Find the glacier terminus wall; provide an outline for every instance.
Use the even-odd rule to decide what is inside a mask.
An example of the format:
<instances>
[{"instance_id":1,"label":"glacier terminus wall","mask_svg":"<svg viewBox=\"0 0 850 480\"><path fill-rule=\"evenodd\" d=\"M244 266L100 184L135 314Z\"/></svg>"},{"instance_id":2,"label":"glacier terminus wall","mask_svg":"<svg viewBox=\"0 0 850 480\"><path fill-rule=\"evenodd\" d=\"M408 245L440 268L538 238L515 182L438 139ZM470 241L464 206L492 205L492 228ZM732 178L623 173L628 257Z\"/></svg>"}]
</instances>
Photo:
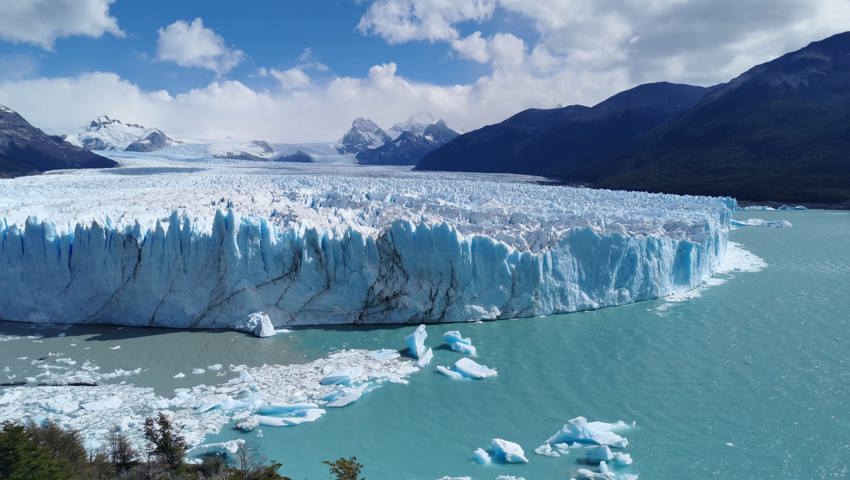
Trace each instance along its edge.
<instances>
[{"instance_id":1,"label":"glacier terminus wall","mask_svg":"<svg viewBox=\"0 0 850 480\"><path fill-rule=\"evenodd\" d=\"M203 171L119 175L99 172L14 179L0 186L0 317L11 321L108 324L229 329L255 312L265 312L276 326L300 325L447 322L524 317L620 305L693 289L708 279L725 252L734 200L591 190L472 178L364 176L249 173L213 168Z\"/></svg>"}]
</instances>

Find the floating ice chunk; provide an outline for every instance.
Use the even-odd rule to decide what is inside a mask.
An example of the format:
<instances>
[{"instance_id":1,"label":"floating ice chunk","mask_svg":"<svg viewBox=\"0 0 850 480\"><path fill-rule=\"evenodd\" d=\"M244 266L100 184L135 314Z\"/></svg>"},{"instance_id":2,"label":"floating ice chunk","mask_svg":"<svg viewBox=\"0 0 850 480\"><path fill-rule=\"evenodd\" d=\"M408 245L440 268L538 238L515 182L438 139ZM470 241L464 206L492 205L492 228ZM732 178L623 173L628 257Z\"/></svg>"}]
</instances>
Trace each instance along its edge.
<instances>
[{"instance_id":1,"label":"floating ice chunk","mask_svg":"<svg viewBox=\"0 0 850 480\"><path fill-rule=\"evenodd\" d=\"M263 338L273 336L277 333L268 315L262 312L252 312L247 318L240 322L236 323L233 327L234 330L250 333L258 337Z\"/></svg>"},{"instance_id":2,"label":"floating ice chunk","mask_svg":"<svg viewBox=\"0 0 850 480\"><path fill-rule=\"evenodd\" d=\"M323 409L316 408L299 411L296 415L282 417L278 417L265 415L254 415L259 425L270 426L292 426L316 421L327 412Z\"/></svg>"},{"instance_id":3,"label":"floating ice chunk","mask_svg":"<svg viewBox=\"0 0 850 480\"><path fill-rule=\"evenodd\" d=\"M264 415L288 415L297 414L304 411L314 409L318 409L318 404L306 403L304 404L269 404L261 406L257 409L257 413Z\"/></svg>"},{"instance_id":4,"label":"floating ice chunk","mask_svg":"<svg viewBox=\"0 0 850 480\"><path fill-rule=\"evenodd\" d=\"M89 411L97 411L114 410L120 408L123 403L123 399L117 396L114 396L88 402L81 404L82 408Z\"/></svg>"},{"instance_id":5,"label":"floating ice chunk","mask_svg":"<svg viewBox=\"0 0 850 480\"><path fill-rule=\"evenodd\" d=\"M119 345L117 345L113 347L109 347L110 350L117 350L121 348L121 346Z\"/></svg>"},{"instance_id":6,"label":"floating ice chunk","mask_svg":"<svg viewBox=\"0 0 850 480\"><path fill-rule=\"evenodd\" d=\"M350 385L354 382L356 378L360 377L363 373L359 370L354 368L345 368L333 371L323 377L320 381L320 385Z\"/></svg>"},{"instance_id":7,"label":"floating ice chunk","mask_svg":"<svg viewBox=\"0 0 850 480\"><path fill-rule=\"evenodd\" d=\"M576 476L576 480L615 480L615 475L609 471L601 472L594 472L588 469L578 469Z\"/></svg>"},{"instance_id":8,"label":"floating ice chunk","mask_svg":"<svg viewBox=\"0 0 850 480\"><path fill-rule=\"evenodd\" d=\"M466 378L462 374L447 367L443 366L437 366L436 369L439 372L455 380L461 380Z\"/></svg>"},{"instance_id":9,"label":"floating ice chunk","mask_svg":"<svg viewBox=\"0 0 850 480\"><path fill-rule=\"evenodd\" d=\"M594 422L588 422L585 417L580 416L570 420L563 426L561 430L548 439L547 443L551 444L560 443L576 443L605 445L617 448L625 448L628 444L628 440L617 434L630 428L631 426L621 421L616 423Z\"/></svg>"},{"instance_id":10,"label":"floating ice chunk","mask_svg":"<svg viewBox=\"0 0 850 480\"><path fill-rule=\"evenodd\" d=\"M789 228L793 226L789 221L785 220L777 220L779 221L761 219L757 218L750 218L752 219L740 220L732 220L731 223L732 226L742 227L749 226L757 226L775 228Z\"/></svg>"},{"instance_id":11,"label":"floating ice chunk","mask_svg":"<svg viewBox=\"0 0 850 480\"><path fill-rule=\"evenodd\" d=\"M432 361L433 357L433 352L431 348L428 348L421 357L416 360L416 366L421 368L428 365Z\"/></svg>"},{"instance_id":12,"label":"floating ice chunk","mask_svg":"<svg viewBox=\"0 0 850 480\"><path fill-rule=\"evenodd\" d=\"M360 399L363 394L367 390L364 388L346 388L334 392L323 398L329 402L324 406L328 407L337 408L344 407Z\"/></svg>"},{"instance_id":13,"label":"floating ice chunk","mask_svg":"<svg viewBox=\"0 0 850 480\"><path fill-rule=\"evenodd\" d=\"M424 324L418 326L414 332L406 337L405 336L405 341L409 349L411 354L414 358L418 359L425 354L425 347L424 343L427 338L426 326Z\"/></svg>"},{"instance_id":14,"label":"floating ice chunk","mask_svg":"<svg viewBox=\"0 0 850 480\"><path fill-rule=\"evenodd\" d=\"M591 463L607 462L612 460L614 458L612 453L610 449L607 445L598 445L596 446L588 447L586 450L586 460Z\"/></svg>"},{"instance_id":15,"label":"floating ice chunk","mask_svg":"<svg viewBox=\"0 0 850 480\"><path fill-rule=\"evenodd\" d=\"M525 480L525 478L523 477L519 477L511 475L500 475L495 479L498 480Z\"/></svg>"},{"instance_id":16,"label":"floating ice chunk","mask_svg":"<svg viewBox=\"0 0 850 480\"><path fill-rule=\"evenodd\" d=\"M529 463L522 448L519 444L502 439L496 438L491 441L491 449L493 453L492 458L498 461L509 463Z\"/></svg>"},{"instance_id":17,"label":"floating ice chunk","mask_svg":"<svg viewBox=\"0 0 850 480\"><path fill-rule=\"evenodd\" d=\"M48 412L59 414L68 414L77 410L80 408L79 402L75 400L69 395L59 395L42 402L41 407Z\"/></svg>"},{"instance_id":18,"label":"floating ice chunk","mask_svg":"<svg viewBox=\"0 0 850 480\"><path fill-rule=\"evenodd\" d=\"M376 360L385 361L393 360L400 357L400 353L396 350L390 349L380 349L378 350L370 351L368 356Z\"/></svg>"},{"instance_id":19,"label":"floating ice chunk","mask_svg":"<svg viewBox=\"0 0 850 480\"><path fill-rule=\"evenodd\" d=\"M560 457L560 453L554 449L551 444L546 443L536 448L535 448L534 452L540 455L550 457Z\"/></svg>"},{"instance_id":20,"label":"floating ice chunk","mask_svg":"<svg viewBox=\"0 0 850 480\"><path fill-rule=\"evenodd\" d=\"M496 370L480 364L468 358L461 358L454 364L454 370L469 378L480 379L497 376L498 372Z\"/></svg>"},{"instance_id":21,"label":"floating ice chunk","mask_svg":"<svg viewBox=\"0 0 850 480\"><path fill-rule=\"evenodd\" d=\"M458 477L448 476L444 476L436 480L472 480L472 478L468 476Z\"/></svg>"},{"instance_id":22,"label":"floating ice chunk","mask_svg":"<svg viewBox=\"0 0 850 480\"><path fill-rule=\"evenodd\" d=\"M192 371L193 374L198 375L203 374L205 373L205 369L201 368L194 368Z\"/></svg>"},{"instance_id":23,"label":"floating ice chunk","mask_svg":"<svg viewBox=\"0 0 850 480\"><path fill-rule=\"evenodd\" d=\"M183 372L179 372L172 377L176 379L181 379L186 377L186 376Z\"/></svg>"},{"instance_id":24,"label":"floating ice chunk","mask_svg":"<svg viewBox=\"0 0 850 480\"><path fill-rule=\"evenodd\" d=\"M236 424L236 428L245 432L249 432L255 430L259 426L259 422L257 418L252 415L242 420Z\"/></svg>"},{"instance_id":25,"label":"floating ice chunk","mask_svg":"<svg viewBox=\"0 0 850 480\"><path fill-rule=\"evenodd\" d=\"M481 448L477 448L473 453L473 459L478 463L482 465L490 464L492 462L492 458L488 452Z\"/></svg>"},{"instance_id":26,"label":"floating ice chunk","mask_svg":"<svg viewBox=\"0 0 850 480\"><path fill-rule=\"evenodd\" d=\"M613 455L613 460L616 465L620 467L624 467L632 464L633 462L631 455L626 453L619 452L615 452Z\"/></svg>"},{"instance_id":27,"label":"floating ice chunk","mask_svg":"<svg viewBox=\"0 0 850 480\"><path fill-rule=\"evenodd\" d=\"M219 371L223 369L223 368L222 364L215 364L207 367L208 370L213 371Z\"/></svg>"},{"instance_id":28,"label":"floating ice chunk","mask_svg":"<svg viewBox=\"0 0 850 480\"><path fill-rule=\"evenodd\" d=\"M443 338L452 350L458 352L470 355L474 357L478 355L476 349L473 345L470 338L464 338L459 331L448 331L444 333Z\"/></svg>"},{"instance_id":29,"label":"floating ice chunk","mask_svg":"<svg viewBox=\"0 0 850 480\"><path fill-rule=\"evenodd\" d=\"M200 445L192 453L202 453L218 454L226 456L229 455L234 455L245 445L245 440L240 439L223 442Z\"/></svg>"}]
</instances>

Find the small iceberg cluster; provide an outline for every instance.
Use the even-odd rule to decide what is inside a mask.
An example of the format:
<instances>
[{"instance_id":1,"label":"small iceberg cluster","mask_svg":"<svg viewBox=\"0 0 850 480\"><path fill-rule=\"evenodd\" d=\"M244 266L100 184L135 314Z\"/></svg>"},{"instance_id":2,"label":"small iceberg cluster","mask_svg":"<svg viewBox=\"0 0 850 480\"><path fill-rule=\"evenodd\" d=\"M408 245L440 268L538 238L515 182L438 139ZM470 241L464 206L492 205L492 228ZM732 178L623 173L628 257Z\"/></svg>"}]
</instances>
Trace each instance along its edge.
<instances>
[{"instance_id":1,"label":"small iceberg cluster","mask_svg":"<svg viewBox=\"0 0 850 480\"><path fill-rule=\"evenodd\" d=\"M583 448L583 457L578 461L589 466L595 465L599 467L597 472L589 468L580 468L576 473L574 480L637 480L637 475L629 472L628 468L633 462L632 457L628 454L617 450L625 449L629 444L628 439L621 434L635 425L621 421L610 423L595 421L589 421L584 417L579 416L570 420L556 433L549 438L545 443L534 450L539 455L549 457L559 457Z\"/></svg>"}]
</instances>

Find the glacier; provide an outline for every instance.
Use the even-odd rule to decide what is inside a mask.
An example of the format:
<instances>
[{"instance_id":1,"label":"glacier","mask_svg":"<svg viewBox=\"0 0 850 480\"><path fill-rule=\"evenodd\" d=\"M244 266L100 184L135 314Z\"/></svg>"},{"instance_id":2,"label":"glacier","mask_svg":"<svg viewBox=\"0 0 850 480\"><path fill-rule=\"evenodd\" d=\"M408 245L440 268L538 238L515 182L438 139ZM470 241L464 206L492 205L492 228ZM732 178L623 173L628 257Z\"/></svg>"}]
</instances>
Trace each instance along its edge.
<instances>
[{"instance_id":1,"label":"glacier","mask_svg":"<svg viewBox=\"0 0 850 480\"><path fill-rule=\"evenodd\" d=\"M595 190L544 185L500 177L424 174L402 170L364 169L364 174L312 165L309 175L292 166L242 166L232 162L180 161L150 154L143 159L123 152L120 167L109 171L72 171L0 182L0 296L0 318L16 322L96 323L187 328L244 328L267 316L274 327L327 324L432 323L517 318L601 308L665 296L694 289L711 276L725 254L731 217L738 205L730 199Z\"/></svg>"}]
</instances>

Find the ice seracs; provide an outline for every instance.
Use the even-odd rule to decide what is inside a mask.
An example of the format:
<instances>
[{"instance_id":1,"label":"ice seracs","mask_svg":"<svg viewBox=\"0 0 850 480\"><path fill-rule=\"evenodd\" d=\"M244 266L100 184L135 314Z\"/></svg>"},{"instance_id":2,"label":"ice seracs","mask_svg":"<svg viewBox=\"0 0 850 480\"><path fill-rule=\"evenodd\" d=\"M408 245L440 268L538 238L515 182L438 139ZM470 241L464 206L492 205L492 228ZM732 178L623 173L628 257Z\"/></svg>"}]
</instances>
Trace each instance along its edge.
<instances>
[{"instance_id":1,"label":"ice seracs","mask_svg":"<svg viewBox=\"0 0 850 480\"><path fill-rule=\"evenodd\" d=\"M109 323L186 328L233 328L255 312L264 312L274 326L395 323L415 324L527 317L620 305L693 289L711 276L726 253L733 200L604 191L435 176L402 178L323 174L270 174L266 166L226 167L193 162L191 173L174 161L161 168L182 169L165 175L160 167L136 167L126 175L92 172L13 179L0 182L0 285L0 318L16 321L78 323Z\"/></svg>"}]
</instances>

